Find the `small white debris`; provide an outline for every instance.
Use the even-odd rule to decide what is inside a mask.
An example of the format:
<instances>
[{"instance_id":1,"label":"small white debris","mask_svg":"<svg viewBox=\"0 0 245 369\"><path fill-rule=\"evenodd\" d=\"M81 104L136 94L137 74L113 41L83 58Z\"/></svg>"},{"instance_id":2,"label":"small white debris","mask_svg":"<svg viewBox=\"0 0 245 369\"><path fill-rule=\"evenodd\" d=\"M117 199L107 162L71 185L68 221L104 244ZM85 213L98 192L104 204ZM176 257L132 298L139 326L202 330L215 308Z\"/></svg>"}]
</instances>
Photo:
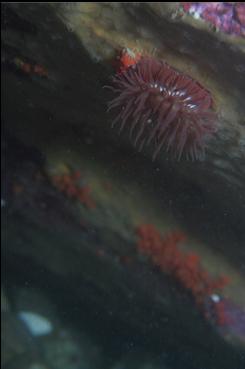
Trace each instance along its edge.
<instances>
[{"instance_id":1,"label":"small white debris","mask_svg":"<svg viewBox=\"0 0 245 369\"><path fill-rule=\"evenodd\" d=\"M213 302L218 303L220 300L220 296L216 294L213 294L209 297L211 298Z\"/></svg>"},{"instance_id":2,"label":"small white debris","mask_svg":"<svg viewBox=\"0 0 245 369\"><path fill-rule=\"evenodd\" d=\"M197 108L196 107L196 105L194 104L187 104L187 106L191 109Z\"/></svg>"},{"instance_id":3,"label":"small white debris","mask_svg":"<svg viewBox=\"0 0 245 369\"><path fill-rule=\"evenodd\" d=\"M1 198L1 208L4 208L6 205L6 201L5 200Z\"/></svg>"},{"instance_id":4,"label":"small white debris","mask_svg":"<svg viewBox=\"0 0 245 369\"><path fill-rule=\"evenodd\" d=\"M200 19L200 13L196 11L193 13L193 17L196 19Z\"/></svg>"},{"instance_id":5,"label":"small white debris","mask_svg":"<svg viewBox=\"0 0 245 369\"><path fill-rule=\"evenodd\" d=\"M18 316L22 322L24 322L30 332L33 336L41 336L46 335L51 333L53 329L53 327L50 321L46 318L36 313L31 312L27 311L19 311Z\"/></svg>"}]
</instances>

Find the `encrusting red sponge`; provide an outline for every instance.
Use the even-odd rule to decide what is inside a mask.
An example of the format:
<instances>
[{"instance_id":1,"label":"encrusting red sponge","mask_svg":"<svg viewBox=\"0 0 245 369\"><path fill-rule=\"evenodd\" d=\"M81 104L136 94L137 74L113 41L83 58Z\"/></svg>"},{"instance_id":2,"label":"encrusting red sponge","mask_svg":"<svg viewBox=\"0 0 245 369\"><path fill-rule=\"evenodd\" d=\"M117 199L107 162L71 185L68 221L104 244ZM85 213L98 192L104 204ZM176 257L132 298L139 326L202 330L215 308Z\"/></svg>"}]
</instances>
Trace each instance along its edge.
<instances>
[{"instance_id":1,"label":"encrusting red sponge","mask_svg":"<svg viewBox=\"0 0 245 369\"><path fill-rule=\"evenodd\" d=\"M197 305L203 310L207 299L218 290L222 290L229 282L229 277L223 276L214 279L202 266L198 255L194 253L187 253L179 249L179 244L183 243L187 238L185 234L181 232L172 232L163 237L153 224L144 224L137 227L136 232L138 237L137 244L137 249L142 253L148 256L152 263L160 268L161 271L170 275L185 289L190 292ZM217 324L224 324L226 321L224 310L221 305L216 302L215 311L217 315L216 320Z\"/></svg>"}]
</instances>

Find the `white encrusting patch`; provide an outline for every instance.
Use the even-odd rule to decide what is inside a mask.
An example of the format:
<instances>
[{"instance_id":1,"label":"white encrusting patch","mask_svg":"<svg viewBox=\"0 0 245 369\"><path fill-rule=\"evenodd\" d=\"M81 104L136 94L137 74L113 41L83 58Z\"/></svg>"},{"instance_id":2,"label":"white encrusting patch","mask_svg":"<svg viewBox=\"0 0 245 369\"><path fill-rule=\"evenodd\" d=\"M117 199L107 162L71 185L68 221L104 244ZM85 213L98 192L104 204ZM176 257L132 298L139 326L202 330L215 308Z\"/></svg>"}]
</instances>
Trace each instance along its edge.
<instances>
[{"instance_id":1,"label":"white encrusting patch","mask_svg":"<svg viewBox=\"0 0 245 369\"><path fill-rule=\"evenodd\" d=\"M52 332L53 328L52 324L47 318L40 315L39 314L28 311L22 311L18 312L18 314L19 319L25 324L30 332L33 336L41 336L50 334Z\"/></svg>"},{"instance_id":2,"label":"white encrusting patch","mask_svg":"<svg viewBox=\"0 0 245 369\"><path fill-rule=\"evenodd\" d=\"M220 300L220 296L216 294L213 294L209 297L211 298L213 302L218 303Z\"/></svg>"}]
</instances>

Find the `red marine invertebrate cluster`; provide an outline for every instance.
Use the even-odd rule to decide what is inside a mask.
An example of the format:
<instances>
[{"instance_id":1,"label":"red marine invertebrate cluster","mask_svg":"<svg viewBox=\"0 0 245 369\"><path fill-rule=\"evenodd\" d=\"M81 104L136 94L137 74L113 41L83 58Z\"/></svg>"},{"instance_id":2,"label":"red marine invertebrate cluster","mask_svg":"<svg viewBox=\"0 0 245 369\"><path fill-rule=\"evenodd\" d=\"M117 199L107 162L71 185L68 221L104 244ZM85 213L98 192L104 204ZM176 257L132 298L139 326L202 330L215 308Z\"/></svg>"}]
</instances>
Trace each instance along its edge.
<instances>
[{"instance_id":1,"label":"red marine invertebrate cluster","mask_svg":"<svg viewBox=\"0 0 245 369\"><path fill-rule=\"evenodd\" d=\"M79 171L76 171L71 174L69 174L57 175L53 176L52 181L56 188L57 188L68 197L70 198L77 199L77 200L88 208L91 209L96 207L96 205L94 201L91 197L91 190L89 186L81 186L79 182L81 175Z\"/></svg>"},{"instance_id":2,"label":"red marine invertebrate cluster","mask_svg":"<svg viewBox=\"0 0 245 369\"><path fill-rule=\"evenodd\" d=\"M178 245L182 242L186 240L186 236L180 232L173 232L163 237L161 235L153 224L138 226L136 231L138 236L137 247L139 251L147 255L155 265L157 265L161 270L170 275L183 287L189 291L198 305L204 310L206 299L213 295L216 291L224 288L229 282L228 277L224 276L214 279L201 265L199 256L194 253L185 253L178 248ZM217 314L216 319L216 324L223 324L226 320L222 304L220 306L218 302L215 305L214 313Z\"/></svg>"},{"instance_id":3,"label":"red marine invertebrate cluster","mask_svg":"<svg viewBox=\"0 0 245 369\"><path fill-rule=\"evenodd\" d=\"M39 77L43 77L47 78L48 77L48 73L44 66L31 62L27 62L19 58L15 58L14 61L15 66L19 69L25 74L31 76L31 75L35 75Z\"/></svg>"},{"instance_id":4,"label":"red marine invertebrate cluster","mask_svg":"<svg viewBox=\"0 0 245 369\"><path fill-rule=\"evenodd\" d=\"M119 64L118 62L117 70L120 72L118 73L123 72L135 64L141 59L142 55L139 53L135 51L133 51L127 48L123 48L119 54L118 59L117 57Z\"/></svg>"},{"instance_id":5,"label":"red marine invertebrate cluster","mask_svg":"<svg viewBox=\"0 0 245 369\"><path fill-rule=\"evenodd\" d=\"M204 158L206 144L211 135L216 131L216 116L212 109L213 102L210 92L203 87L196 81L173 68L163 61L158 60L152 57L138 57L130 62L128 67L121 69L113 79L113 85L111 88L118 96L113 99L109 104L108 110L116 108L118 110L118 114L112 124L112 126L121 121L120 133L126 125L130 125L130 138L134 138L134 144L138 146L139 150L153 141L155 141L155 150L153 156L154 160L162 148L170 152L174 158L180 159L183 155L191 160Z\"/></svg>"}]
</instances>

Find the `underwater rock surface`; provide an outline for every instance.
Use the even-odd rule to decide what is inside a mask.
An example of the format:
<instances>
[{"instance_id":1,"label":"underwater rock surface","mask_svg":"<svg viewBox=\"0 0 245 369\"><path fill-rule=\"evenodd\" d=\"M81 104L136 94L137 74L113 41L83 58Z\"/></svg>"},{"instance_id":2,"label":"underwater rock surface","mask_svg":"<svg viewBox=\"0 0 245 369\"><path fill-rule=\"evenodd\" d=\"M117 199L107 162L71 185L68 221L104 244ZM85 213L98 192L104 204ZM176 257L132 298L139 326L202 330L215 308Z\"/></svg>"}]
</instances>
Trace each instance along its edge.
<instances>
[{"instance_id":1,"label":"underwater rock surface","mask_svg":"<svg viewBox=\"0 0 245 369\"><path fill-rule=\"evenodd\" d=\"M180 3L152 3L136 4L93 3L47 4L2 4L2 104L3 108L2 171L3 186L2 197L2 216L4 269L8 276L6 290L11 297L13 286L20 288L27 283L48 295L63 318L79 331L92 334L96 341L103 337L103 348L94 346L99 358L96 363L88 358L89 367L119 368L128 363L128 367L146 368L151 356L157 358L154 368L160 367L198 369L204 367L209 369L244 368L245 358L245 340L243 327L228 330L216 329L214 321L205 321L203 313L195 304L189 290L185 290L172 277L173 273L161 273L157 265L138 253L136 229L140 224L155 224L163 235L179 228L188 235L189 243L180 246L182 250L199 254L206 268L214 278L224 274L230 277L232 283L220 292L233 301L227 311L244 313L245 305L244 279L245 265L245 165L245 105L245 47L243 38L216 31L208 24L185 14ZM152 150L147 148L139 154L129 140L127 132L119 136L116 129L111 129L112 116L106 112L108 103L114 95L103 88L115 73L114 65L118 61L117 57L124 48L152 54L203 84L212 94L219 121L219 129L209 145L205 162L174 161L162 152L152 164ZM45 343L46 350L40 365L54 368L60 340L65 344L71 356L77 358L77 343L50 337ZM138 360L142 347L150 354L145 360L145 365ZM13 359L6 358L8 369L14 368L18 360ZM103 360L112 349L116 356L108 362ZM189 280L181 276L187 286ZM14 312L16 302L12 303Z\"/></svg>"}]
</instances>

